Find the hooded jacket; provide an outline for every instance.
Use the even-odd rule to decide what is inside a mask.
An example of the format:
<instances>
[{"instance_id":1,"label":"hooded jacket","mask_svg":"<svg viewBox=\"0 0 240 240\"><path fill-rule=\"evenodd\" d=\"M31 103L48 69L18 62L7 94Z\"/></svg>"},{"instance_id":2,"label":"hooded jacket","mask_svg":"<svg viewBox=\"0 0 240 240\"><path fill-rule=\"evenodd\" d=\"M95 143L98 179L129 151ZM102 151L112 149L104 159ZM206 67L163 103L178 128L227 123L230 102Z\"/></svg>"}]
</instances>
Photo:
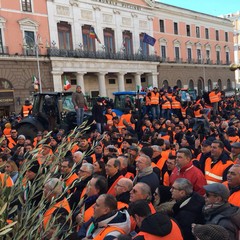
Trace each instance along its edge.
<instances>
[{"instance_id":1,"label":"hooded jacket","mask_svg":"<svg viewBox=\"0 0 240 240\"><path fill-rule=\"evenodd\" d=\"M166 215L165 215L161 213L156 213L154 214L149 216L144 219L140 228L140 231L135 238L132 239L137 240L149 240L147 239L156 240L160 239L163 240L173 239L176 240L183 240L181 232L177 224Z\"/></svg>"},{"instance_id":2,"label":"hooded jacket","mask_svg":"<svg viewBox=\"0 0 240 240\"><path fill-rule=\"evenodd\" d=\"M114 239L119 235L123 233L128 234L130 231L130 225L131 225L130 221L130 217L126 209L121 211L114 211L95 220L93 217L87 222L82 226L78 233L79 240L84 238L87 237L90 239L94 239L98 238L98 235L102 233L104 229L105 228L110 227L114 227L114 230L111 232L107 232L106 236L102 236L103 240L107 238L108 240L113 239Z\"/></svg>"}]
</instances>

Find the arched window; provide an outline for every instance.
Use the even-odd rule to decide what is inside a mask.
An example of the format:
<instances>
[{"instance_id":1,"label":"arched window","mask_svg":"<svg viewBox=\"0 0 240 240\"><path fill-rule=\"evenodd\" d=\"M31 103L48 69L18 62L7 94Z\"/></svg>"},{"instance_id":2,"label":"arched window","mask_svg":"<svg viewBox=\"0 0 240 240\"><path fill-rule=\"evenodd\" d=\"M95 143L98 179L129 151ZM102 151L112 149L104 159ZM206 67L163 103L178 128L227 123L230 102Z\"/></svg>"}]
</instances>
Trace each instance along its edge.
<instances>
[{"instance_id":1,"label":"arched window","mask_svg":"<svg viewBox=\"0 0 240 240\"><path fill-rule=\"evenodd\" d=\"M230 79L227 79L227 90L232 90L232 84Z\"/></svg>"},{"instance_id":2,"label":"arched window","mask_svg":"<svg viewBox=\"0 0 240 240\"><path fill-rule=\"evenodd\" d=\"M194 83L192 79L190 79L189 82L189 90L194 90Z\"/></svg>"},{"instance_id":3,"label":"arched window","mask_svg":"<svg viewBox=\"0 0 240 240\"><path fill-rule=\"evenodd\" d=\"M220 92L222 89L222 83L221 79L218 79L218 85Z\"/></svg>"},{"instance_id":4,"label":"arched window","mask_svg":"<svg viewBox=\"0 0 240 240\"><path fill-rule=\"evenodd\" d=\"M213 89L212 84L212 83L211 79L208 79L208 90L209 92L212 91L212 87Z\"/></svg>"},{"instance_id":5,"label":"arched window","mask_svg":"<svg viewBox=\"0 0 240 240\"><path fill-rule=\"evenodd\" d=\"M178 88L182 88L182 84L181 80L177 80L176 84Z\"/></svg>"},{"instance_id":6,"label":"arched window","mask_svg":"<svg viewBox=\"0 0 240 240\"><path fill-rule=\"evenodd\" d=\"M104 39L105 51L106 51L110 53L115 53L115 44L114 31L112 29L108 28L107 28L105 29L104 30Z\"/></svg>"},{"instance_id":7,"label":"arched window","mask_svg":"<svg viewBox=\"0 0 240 240\"><path fill-rule=\"evenodd\" d=\"M203 84L203 81L200 77L198 80L198 95L201 96L203 95L204 88L203 90L204 87Z\"/></svg>"},{"instance_id":8,"label":"arched window","mask_svg":"<svg viewBox=\"0 0 240 240\"><path fill-rule=\"evenodd\" d=\"M163 83L163 88L167 90L169 85L168 81L166 80L164 80Z\"/></svg>"}]
</instances>

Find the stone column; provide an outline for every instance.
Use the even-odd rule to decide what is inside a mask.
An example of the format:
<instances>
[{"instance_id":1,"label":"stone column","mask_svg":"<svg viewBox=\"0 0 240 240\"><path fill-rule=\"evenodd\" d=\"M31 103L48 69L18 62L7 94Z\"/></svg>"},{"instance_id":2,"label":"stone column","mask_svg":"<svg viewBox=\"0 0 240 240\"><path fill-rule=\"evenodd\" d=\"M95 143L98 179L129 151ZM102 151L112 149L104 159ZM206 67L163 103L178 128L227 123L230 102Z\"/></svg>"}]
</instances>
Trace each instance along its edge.
<instances>
[{"instance_id":1,"label":"stone column","mask_svg":"<svg viewBox=\"0 0 240 240\"><path fill-rule=\"evenodd\" d=\"M116 75L118 75L118 90L121 91L125 91L124 77L125 73L121 72L120 72Z\"/></svg>"},{"instance_id":2,"label":"stone column","mask_svg":"<svg viewBox=\"0 0 240 240\"><path fill-rule=\"evenodd\" d=\"M55 92L59 92L63 91L63 87L62 76L63 72L57 72L53 71L51 72L53 76L53 84L54 90Z\"/></svg>"},{"instance_id":3,"label":"stone column","mask_svg":"<svg viewBox=\"0 0 240 240\"><path fill-rule=\"evenodd\" d=\"M86 74L86 72L77 72L76 76L77 78L77 85L81 86L82 91L85 95L85 89L84 78L84 74Z\"/></svg>"},{"instance_id":4,"label":"stone column","mask_svg":"<svg viewBox=\"0 0 240 240\"><path fill-rule=\"evenodd\" d=\"M100 72L96 75L98 75L99 89L99 95L102 97L106 97L107 95L106 88L105 75L108 73L104 72Z\"/></svg>"},{"instance_id":5,"label":"stone column","mask_svg":"<svg viewBox=\"0 0 240 240\"><path fill-rule=\"evenodd\" d=\"M148 76L148 85L152 85L152 87L158 87L158 78L157 77L159 73L155 72L154 73L150 73Z\"/></svg>"},{"instance_id":6,"label":"stone column","mask_svg":"<svg viewBox=\"0 0 240 240\"><path fill-rule=\"evenodd\" d=\"M135 81L135 85L136 85L135 89L138 90L138 86L139 86L139 90L141 90L141 74L143 74L138 72L134 74Z\"/></svg>"}]
</instances>

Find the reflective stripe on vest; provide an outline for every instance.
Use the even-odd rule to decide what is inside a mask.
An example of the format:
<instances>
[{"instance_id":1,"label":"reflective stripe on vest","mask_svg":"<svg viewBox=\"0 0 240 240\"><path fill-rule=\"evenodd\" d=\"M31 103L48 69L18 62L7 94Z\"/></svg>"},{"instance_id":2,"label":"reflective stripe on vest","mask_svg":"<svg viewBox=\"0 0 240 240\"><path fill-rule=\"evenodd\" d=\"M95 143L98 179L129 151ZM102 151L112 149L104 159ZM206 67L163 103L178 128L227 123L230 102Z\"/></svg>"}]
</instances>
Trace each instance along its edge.
<instances>
[{"instance_id":1,"label":"reflective stripe on vest","mask_svg":"<svg viewBox=\"0 0 240 240\"><path fill-rule=\"evenodd\" d=\"M166 100L166 102L162 104L162 109L171 109L171 104L169 100L164 96L162 97L165 102Z\"/></svg>"},{"instance_id":2,"label":"reflective stripe on vest","mask_svg":"<svg viewBox=\"0 0 240 240\"><path fill-rule=\"evenodd\" d=\"M151 92L151 104L155 104L153 105L159 104L159 93Z\"/></svg>"},{"instance_id":3,"label":"reflective stripe on vest","mask_svg":"<svg viewBox=\"0 0 240 240\"><path fill-rule=\"evenodd\" d=\"M205 177L208 184L213 182L217 183L221 183L223 180L223 174L226 168L227 168L234 163L233 162L229 160L225 163L227 164L223 164L222 161L219 161L212 167L211 168L212 160L211 158L207 158L205 164Z\"/></svg>"},{"instance_id":4,"label":"reflective stripe on vest","mask_svg":"<svg viewBox=\"0 0 240 240\"><path fill-rule=\"evenodd\" d=\"M181 103L180 102L176 100L176 96L173 96L172 99L172 109L181 109Z\"/></svg>"},{"instance_id":5,"label":"reflective stripe on vest","mask_svg":"<svg viewBox=\"0 0 240 240\"><path fill-rule=\"evenodd\" d=\"M124 230L120 228L112 226L108 226L104 228L102 228L104 229L100 231L94 238L94 240L102 240L110 233L116 231L120 233L119 235L122 234L126 234Z\"/></svg>"}]
</instances>

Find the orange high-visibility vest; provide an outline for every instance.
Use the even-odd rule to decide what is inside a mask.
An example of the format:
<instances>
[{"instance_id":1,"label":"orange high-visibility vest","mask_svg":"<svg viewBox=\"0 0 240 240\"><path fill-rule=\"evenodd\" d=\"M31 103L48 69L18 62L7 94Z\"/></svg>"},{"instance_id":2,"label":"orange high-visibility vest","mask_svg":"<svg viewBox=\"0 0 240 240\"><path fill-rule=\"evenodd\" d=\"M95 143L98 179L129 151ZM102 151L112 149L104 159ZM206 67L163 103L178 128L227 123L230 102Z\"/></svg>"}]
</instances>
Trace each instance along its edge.
<instances>
[{"instance_id":1,"label":"orange high-visibility vest","mask_svg":"<svg viewBox=\"0 0 240 240\"><path fill-rule=\"evenodd\" d=\"M210 157L206 159L205 166L205 176L207 183L207 184L216 183L222 183L223 181L223 174L224 170L230 166L231 165L233 165L233 163L231 160L227 160L226 164L223 164L222 161L219 161L212 167L211 168L212 160Z\"/></svg>"},{"instance_id":2,"label":"orange high-visibility vest","mask_svg":"<svg viewBox=\"0 0 240 240\"><path fill-rule=\"evenodd\" d=\"M27 117L32 109L32 105L27 106L25 105L24 104L22 108L23 112L23 117Z\"/></svg>"},{"instance_id":3,"label":"orange high-visibility vest","mask_svg":"<svg viewBox=\"0 0 240 240\"><path fill-rule=\"evenodd\" d=\"M234 205L240 207L240 190L237 191L233 193L229 196L228 201L229 203ZM222 185L225 185L229 190L228 183L227 181L226 181L222 183L224 184Z\"/></svg>"},{"instance_id":4,"label":"orange high-visibility vest","mask_svg":"<svg viewBox=\"0 0 240 240\"><path fill-rule=\"evenodd\" d=\"M14 184L14 183L11 177L6 175L5 173L0 173L0 181L2 185L2 187L6 187L4 186L8 187L12 187Z\"/></svg>"},{"instance_id":5,"label":"orange high-visibility vest","mask_svg":"<svg viewBox=\"0 0 240 240\"><path fill-rule=\"evenodd\" d=\"M172 109L181 109L181 103L180 102L176 100L176 96L173 96L172 99Z\"/></svg>"},{"instance_id":6,"label":"orange high-visibility vest","mask_svg":"<svg viewBox=\"0 0 240 240\"><path fill-rule=\"evenodd\" d=\"M171 104L169 100L164 96L162 98L165 102L166 100L166 102L162 104L162 109L171 109Z\"/></svg>"},{"instance_id":7,"label":"orange high-visibility vest","mask_svg":"<svg viewBox=\"0 0 240 240\"><path fill-rule=\"evenodd\" d=\"M158 103L159 105L159 98L160 96L158 92L155 93L153 90L151 93L151 104L157 105Z\"/></svg>"},{"instance_id":8,"label":"orange high-visibility vest","mask_svg":"<svg viewBox=\"0 0 240 240\"><path fill-rule=\"evenodd\" d=\"M43 226L45 230L47 227L47 225L51 219L52 215L56 209L62 208L66 209L69 214L71 211L69 204L66 198L64 198L64 199L56 203L44 213L43 220Z\"/></svg>"},{"instance_id":9,"label":"orange high-visibility vest","mask_svg":"<svg viewBox=\"0 0 240 240\"><path fill-rule=\"evenodd\" d=\"M168 235L164 236L158 236L150 234L149 233L140 231L133 239L133 240L137 237L139 236L143 236L145 238L143 239L149 240L147 239L152 240L171 240L169 239L183 240L183 239L180 228L178 226L173 220L171 220L172 226L171 232Z\"/></svg>"},{"instance_id":10,"label":"orange high-visibility vest","mask_svg":"<svg viewBox=\"0 0 240 240\"><path fill-rule=\"evenodd\" d=\"M116 196L115 187L120 179L124 177L121 175L115 180L115 181L112 185L108 190L107 193L112 195L115 196Z\"/></svg>"}]
</instances>

